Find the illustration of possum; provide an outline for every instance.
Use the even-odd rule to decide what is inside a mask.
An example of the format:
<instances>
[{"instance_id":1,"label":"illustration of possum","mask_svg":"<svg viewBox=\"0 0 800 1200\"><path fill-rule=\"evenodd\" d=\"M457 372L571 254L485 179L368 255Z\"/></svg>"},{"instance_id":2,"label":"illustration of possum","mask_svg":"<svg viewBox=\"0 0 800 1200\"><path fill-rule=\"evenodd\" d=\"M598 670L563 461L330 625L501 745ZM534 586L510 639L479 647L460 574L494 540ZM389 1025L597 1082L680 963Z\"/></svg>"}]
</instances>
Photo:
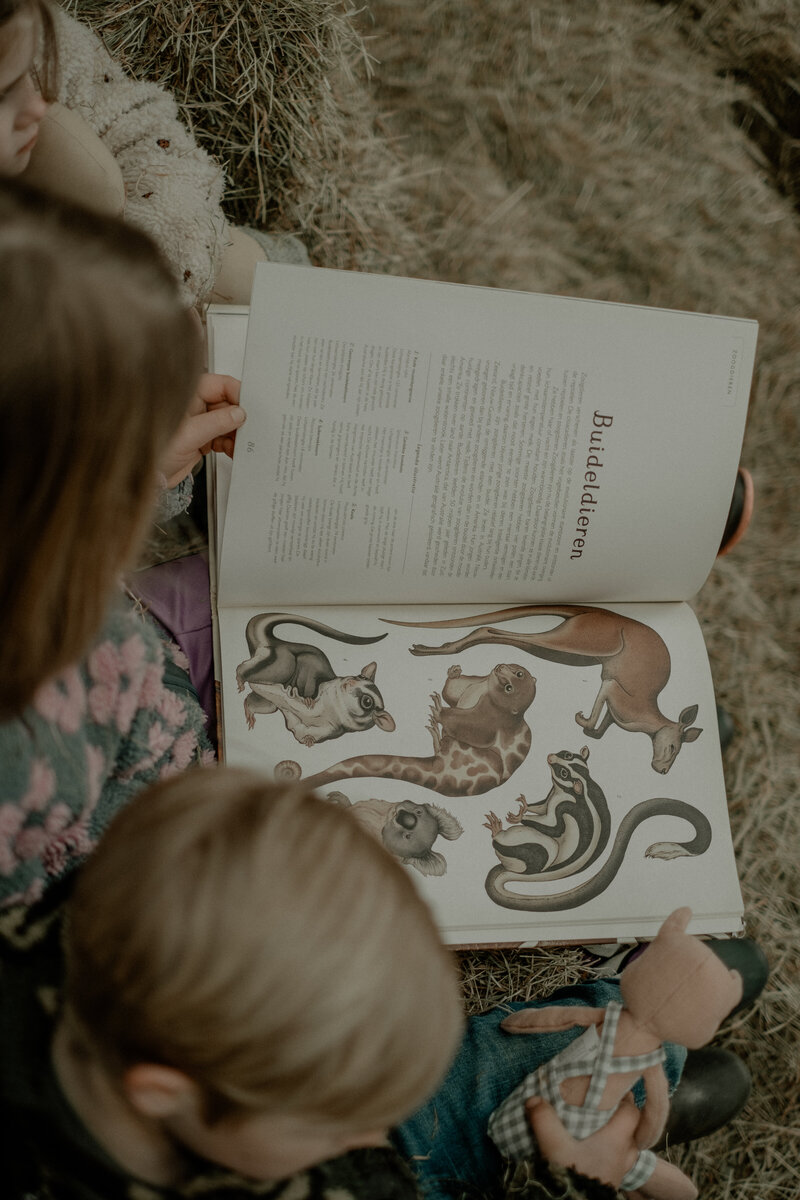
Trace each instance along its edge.
<instances>
[{"instance_id":1,"label":"illustration of possum","mask_svg":"<svg viewBox=\"0 0 800 1200\"><path fill-rule=\"evenodd\" d=\"M633 833L643 821L658 815L683 817L693 825L696 837L690 842L656 842L648 847L644 856L667 860L682 856L697 856L708 850L712 835L710 823L701 811L685 802L669 798L654 798L636 804L621 821L608 860L592 878L570 891L538 897L507 890L508 882L543 883L575 874L593 865L606 849L611 831L610 815L604 792L589 773L587 762L589 751L585 746L578 755L564 750L547 756L553 785L545 800L529 806L521 796L519 813L507 815L513 826L504 830L496 814L488 813L486 825L492 834L492 845L501 864L490 869L484 884L488 895L497 904L510 909L529 911L560 911L580 906L605 891L618 872Z\"/></svg>"},{"instance_id":2,"label":"illustration of possum","mask_svg":"<svg viewBox=\"0 0 800 1200\"><path fill-rule=\"evenodd\" d=\"M373 644L387 635L368 638L347 634L312 619L284 613L263 613L250 619L244 631L251 657L237 666L236 676L239 692L247 685L251 690L244 702L248 728L254 728L255 714L281 712L287 727L297 740L308 746L352 732L364 731L376 725L386 733L395 730L395 721L385 709L381 694L374 682L377 663L368 663L357 676L338 676L322 650L315 645L284 640L273 632L276 626L286 623L297 624L342 642L353 644Z\"/></svg>"},{"instance_id":3,"label":"illustration of possum","mask_svg":"<svg viewBox=\"0 0 800 1200\"><path fill-rule=\"evenodd\" d=\"M375 777L394 779L428 788L448 797L481 795L505 782L526 758L531 744L531 732L524 715L536 694L535 680L527 669L515 664L498 664L487 676L464 676L457 664L449 667L442 695L432 693L428 726L433 742L433 755L426 757L368 754L347 759L309 777L305 782L311 790L344 779ZM275 767L276 778L298 778L301 770L297 762L285 761Z\"/></svg>"}]
</instances>

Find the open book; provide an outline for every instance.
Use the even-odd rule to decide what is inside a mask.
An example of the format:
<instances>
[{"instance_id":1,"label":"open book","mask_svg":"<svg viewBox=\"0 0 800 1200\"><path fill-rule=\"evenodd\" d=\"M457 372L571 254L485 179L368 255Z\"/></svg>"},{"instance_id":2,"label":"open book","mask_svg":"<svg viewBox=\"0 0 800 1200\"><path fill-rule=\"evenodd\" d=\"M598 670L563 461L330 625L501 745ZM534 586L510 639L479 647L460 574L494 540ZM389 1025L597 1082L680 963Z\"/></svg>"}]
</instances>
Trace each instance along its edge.
<instances>
[{"instance_id":1,"label":"open book","mask_svg":"<svg viewBox=\"0 0 800 1200\"><path fill-rule=\"evenodd\" d=\"M757 328L746 320L373 275L266 264L257 269L251 309L212 309L209 326L213 369L241 376L247 422L238 437L232 477L222 467L212 482L213 572L224 758L284 778L300 779L349 811L406 864L450 944L471 945L628 939L651 936L677 903L694 908L694 932L738 932L743 914L727 815L713 686L700 628L688 603L713 565L729 508L743 436Z\"/></svg>"}]
</instances>

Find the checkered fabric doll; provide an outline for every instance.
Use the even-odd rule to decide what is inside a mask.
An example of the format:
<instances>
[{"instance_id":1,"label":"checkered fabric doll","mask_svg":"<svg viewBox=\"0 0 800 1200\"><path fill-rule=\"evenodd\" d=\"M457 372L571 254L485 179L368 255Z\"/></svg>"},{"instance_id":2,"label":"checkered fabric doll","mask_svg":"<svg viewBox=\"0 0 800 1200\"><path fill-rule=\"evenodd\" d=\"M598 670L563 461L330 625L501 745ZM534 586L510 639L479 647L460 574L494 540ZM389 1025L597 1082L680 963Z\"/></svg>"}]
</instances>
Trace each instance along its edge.
<instances>
[{"instance_id":1,"label":"checkered fabric doll","mask_svg":"<svg viewBox=\"0 0 800 1200\"><path fill-rule=\"evenodd\" d=\"M536 1095L550 1102L569 1132L578 1139L586 1138L605 1125L639 1077L645 1082L646 1098L630 1148L637 1156L620 1187L663 1200L694 1200L698 1192L685 1174L647 1149L659 1139L667 1117L669 1102L661 1042L668 1039L695 1050L712 1039L722 1021L741 999L743 983L739 974L728 969L709 947L685 932L692 915L689 908L680 908L667 917L653 943L622 973L620 985L624 1005L613 1004L601 1009L567 1006L520 1010L504 1020L501 1027L512 1033L550 1032L584 1025L587 1030L563 1051L524 1080L492 1114L488 1131L501 1153L513 1159L529 1156L535 1144L524 1101Z\"/></svg>"}]
</instances>

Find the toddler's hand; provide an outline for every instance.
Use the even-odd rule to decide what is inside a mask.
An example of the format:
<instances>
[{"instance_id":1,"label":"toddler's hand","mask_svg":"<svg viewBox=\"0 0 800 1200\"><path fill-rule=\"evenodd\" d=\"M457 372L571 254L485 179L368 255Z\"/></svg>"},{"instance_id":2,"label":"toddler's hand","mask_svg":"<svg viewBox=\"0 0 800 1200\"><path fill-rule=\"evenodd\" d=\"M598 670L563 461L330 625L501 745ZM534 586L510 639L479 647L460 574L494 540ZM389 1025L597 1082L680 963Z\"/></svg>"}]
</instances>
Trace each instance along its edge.
<instances>
[{"instance_id":1,"label":"toddler's hand","mask_svg":"<svg viewBox=\"0 0 800 1200\"><path fill-rule=\"evenodd\" d=\"M616 1188L636 1160L638 1152L633 1138L640 1116L632 1097L624 1099L606 1125L587 1138L580 1140L574 1138L567 1130L552 1105L538 1097L532 1097L525 1104L531 1126L543 1156L555 1165L572 1168L582 1175L597 1179Z\"/></svg>"},{"instance_id":2,"label":"toddler's hand","mask_svg":"<svg viewBox=\"0 0 800 1200\"><path fill-rule=\"evenodd\" d=\"M196 393L162 460L161 469L170 488L176 486L192 469L202 456L212 450L232 456L236 429L244 423L246 415L238 406L240 383L231 376L206 374L202 376Z\"/></svg>"}]
</instances>

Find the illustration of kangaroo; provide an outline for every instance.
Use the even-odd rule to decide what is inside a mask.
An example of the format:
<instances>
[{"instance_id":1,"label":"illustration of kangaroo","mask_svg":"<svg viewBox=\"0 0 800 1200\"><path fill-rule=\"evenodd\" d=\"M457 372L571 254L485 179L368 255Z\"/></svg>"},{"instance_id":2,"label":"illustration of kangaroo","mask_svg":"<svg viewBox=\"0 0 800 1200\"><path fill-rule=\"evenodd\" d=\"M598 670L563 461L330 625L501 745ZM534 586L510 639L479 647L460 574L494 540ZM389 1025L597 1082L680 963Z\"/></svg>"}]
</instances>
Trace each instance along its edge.
<instances>
[{"instance_id":1,"label":"illustration of kangaroo","mask_svg":"<svg viewBox=\"0 0 800 1200\"><path fill-rule=\"evenodd\" d=\"M433 742L433 755L426 757L368 754L347 759L309 777L305 782L311 790L344 779L374 777L395 779L427 788L449 797L481 795L505 782L525 760L531 745L531 732L524 715L536 694L535 680L527 669L515 664L498 664L487 676L464 676L459 665L449 667L442 695L432 693L428 726ZM275 778L297 779L302 771L298 763L287 760L276 765Z\"/></svg>"},{"instance_id":2,"label":"illustration of kangaroo","mask_svg":"<svg viewBox=\"0 0 800 1200\"><path fill-rule=\"evenodd\" d=\"M611 819L604 792L589 773L587 747L578 754L562 751L548 756L553 786L544 801L529 806L521 795L519 813L507 815L512 827L504 830L498 816L489 812L486 824L492 834L492 846L501 864L489 870L485 883L487 894L497 904L510 909L530 911L560 911L580 906L604 892L616 877L633 833L644 820L661 815L683 817L695 828L695 838L689 842L657 842L646 848L645 857L667 860L682 856L698 856L708 849L712 836L710 823L701 811L688 803L669 798L654 798L639 803L623 817L607 861L593 877L576 888L553 895L537 897L510 891L505 885L510 882L541 883L569 876L592 866L605 851L610 837Z\"/></svg>"},{"instance_id":3,"label":"illustration of kangaroo","mask_svg":"<svg viewBox=\"0 0 800 1200\"><path fill-rule=\"evenodd\" d=\"M684 708L676 721L662 714L656 700L670 677L670 655L662 638L653 628L639 621L603 608L566 605L531 605L500 610L472 618L426 623L391 622L429 628L452 628L475 624L475 620L508 621L531 615L563 617L561 624L543 633L514 632L483 625L460 639L435 648L418 644L409 648L413 655L456 654L474 646L485 644L511 646L547 660L572 666L601 665L601 684L589 717L576 712L575 719L589 737L600 738L613 723L626 731L648 733L653 745L652 769L666 775L684 742L694 742L703 730L692 725L698 713L697 705Z\"/></svg>"}]
</instances>

